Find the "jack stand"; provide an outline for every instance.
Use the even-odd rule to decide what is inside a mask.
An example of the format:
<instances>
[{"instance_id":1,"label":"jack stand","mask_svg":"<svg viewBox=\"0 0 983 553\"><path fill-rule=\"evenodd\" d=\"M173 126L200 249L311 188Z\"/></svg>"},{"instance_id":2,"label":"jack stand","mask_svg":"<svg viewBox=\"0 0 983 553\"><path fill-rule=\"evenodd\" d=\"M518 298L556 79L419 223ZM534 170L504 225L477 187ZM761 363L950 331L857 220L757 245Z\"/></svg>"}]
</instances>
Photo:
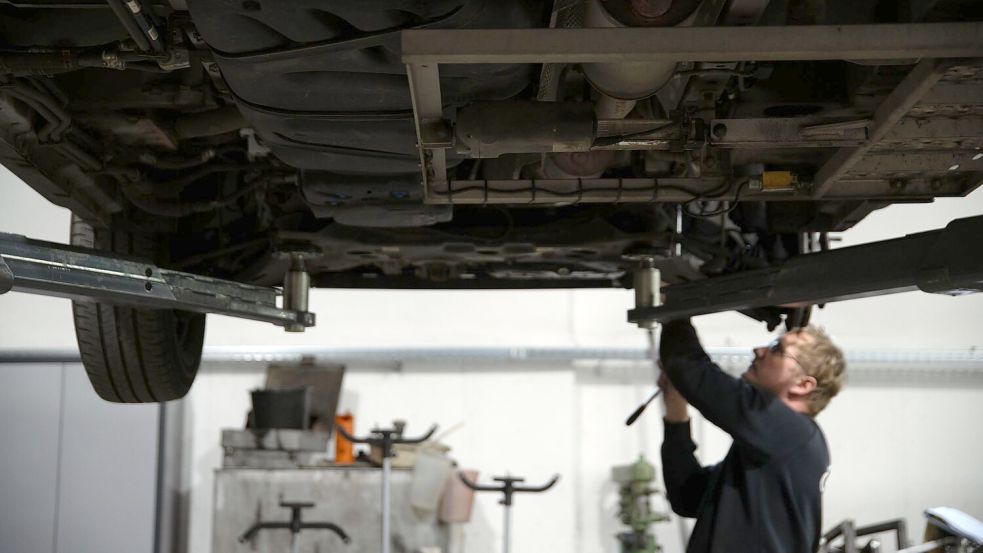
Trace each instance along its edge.
<instances>
[{"instance_id":1,"label":"jack stand","mask_svg":"<svg viewBox=\"0 0 983 553\"><path fill-rule=\"evenodd\" d=\"M341 527L329 522L301 522L301 509L314 507L315 503L303 502L289 502L281 501L280 506L291 510L291 520L287 522L259 521L254 524L237 540L242 544L253 539L260 530L269 529L288 529L291 533L291 553L298 553L299 544L298 536L301 531L307 529L321 529L331 531L338 535L345 544L351 543L351 539Z\"/></svg>"},{"instance_id":2,"label":"jack stand","mask_svg":"<svg viewBox=\"0 0 983 553\"><path fill-rule=\"evenodd\" d=\"M381 553L390 553L391 547L391 529L390 525L391 497L390 477L391 473L391 458L395 455L392 445L397 444L416 444L424 442L432 436L437 429L437 425L433 425L427 433L421 437L411 439L402 437L402 427L391 429L374 429L370 431L370 437L358 438L351 435L341 426L336 424L335 428L346 439L353 443L362 443L376 446L380 448L382 456L382 525L381 534L382 544Z\"/></svg>"},{"instance_id":3,"label":"jack stand","mask_svg":"<svg viewBox=\"0 0 983 553\"><path fill-rule=\"evenodd\" d=\"M504 496L500 503L504 506L503 549L504 553L509 553L511 546L511 517L512 495L517 492L524 492L539 493L548 490L558 482L560 475L556 475L547 483L540 486L517 486L516 483L524 482L524 478L513 477L509 476L492 478L497 482L501 482L502 486L483 486L469 481L464 475L459 473L460 480L469 488L475 491L487 491L502 492Z\"/></svg>"}]
</instances>

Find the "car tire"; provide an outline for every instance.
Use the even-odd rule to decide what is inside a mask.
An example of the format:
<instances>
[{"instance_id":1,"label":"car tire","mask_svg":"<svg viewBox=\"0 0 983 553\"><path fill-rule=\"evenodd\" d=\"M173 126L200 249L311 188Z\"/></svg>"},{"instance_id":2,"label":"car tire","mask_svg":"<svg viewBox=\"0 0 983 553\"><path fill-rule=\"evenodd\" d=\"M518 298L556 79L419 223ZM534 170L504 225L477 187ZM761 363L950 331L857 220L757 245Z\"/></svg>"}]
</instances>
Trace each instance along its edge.
<instances>
[{"instance_id":1,"label":"car tire","mask_svg":"<svg viewBox=\"0 0 983 553\"><path fill-rule=\"evenodd\" d=\"M181 398L187 393L196 375L201 357L205 326L205 315L177 310L122 307L94 301L74 300L73 305L74 323L82 362L96 393L105 400L120 403L140 403L161 402ZM70 244L154 260L158 246L151 236L113 230L97 229L73 215Z\"/></svg>"}]
</instances>

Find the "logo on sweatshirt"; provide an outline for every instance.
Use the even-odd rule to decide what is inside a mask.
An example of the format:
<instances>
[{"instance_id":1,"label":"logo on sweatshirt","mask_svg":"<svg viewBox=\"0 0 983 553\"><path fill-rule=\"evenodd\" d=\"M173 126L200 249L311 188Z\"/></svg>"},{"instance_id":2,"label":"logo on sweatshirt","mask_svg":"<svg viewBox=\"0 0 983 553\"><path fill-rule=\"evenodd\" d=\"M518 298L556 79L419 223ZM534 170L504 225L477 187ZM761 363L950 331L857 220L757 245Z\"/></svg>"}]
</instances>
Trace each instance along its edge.
<instances>
[{"instance_id":1,"label":"logo on sweatshirt","mask_svg":"<svg viewBox=\"0 0 983 553\"><path fill-rule=\"evenodd\" d=\"M820 478L819 487L820 492L823 493L825 490L826 485L831 472L831 465L829 465L826 470Z\"/></svg>"}]
</instances>

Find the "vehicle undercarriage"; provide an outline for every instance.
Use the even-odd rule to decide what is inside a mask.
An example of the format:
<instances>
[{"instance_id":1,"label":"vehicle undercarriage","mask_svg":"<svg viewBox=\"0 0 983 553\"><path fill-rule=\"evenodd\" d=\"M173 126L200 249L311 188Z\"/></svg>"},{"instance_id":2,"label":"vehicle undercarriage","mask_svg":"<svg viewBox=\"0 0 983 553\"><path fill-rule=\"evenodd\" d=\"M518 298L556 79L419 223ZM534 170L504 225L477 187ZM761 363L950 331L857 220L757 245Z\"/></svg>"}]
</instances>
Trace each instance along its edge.
<instances>
[{"instance_id":1,"label":"vehicle undercarriage","mask_svg":"<svg viewBox=\"0 0 983 553\"><path fill-rule=\"evenodd\" d=\"M287 0L50 2L0 0L0 162L52 202L74 212L73 243L146 258L165 268L263 286L279 285L299 256L314 287L477 288L629 287L640 261L656 265L669 285L776 267L797 256L829 250L830 233L846 231L876 208L971 193L983 179L983 6L973 1L674 0L340 1ZM102 396L119 401L149 401L181 396L183 383L160 394L135 367L158 363L165 381L175 363L192 379L205 323L194 315L76 302L83 357ZM751 314L774 325L789 310L772 308ZM131 345L134 336L161 342L153 355Z\"/></svg>"}]
</instances>

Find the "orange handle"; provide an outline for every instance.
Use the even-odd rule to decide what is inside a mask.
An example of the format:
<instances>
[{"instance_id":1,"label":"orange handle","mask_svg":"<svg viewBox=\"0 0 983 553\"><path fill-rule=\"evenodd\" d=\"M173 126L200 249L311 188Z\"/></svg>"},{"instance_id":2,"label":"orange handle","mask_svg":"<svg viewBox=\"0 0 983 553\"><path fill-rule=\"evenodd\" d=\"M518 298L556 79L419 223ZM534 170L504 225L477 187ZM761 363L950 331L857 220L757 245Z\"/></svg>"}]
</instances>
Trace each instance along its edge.
<instances>
[{"instance_id":1,"label":"orange handle","mask_svg":"<svg viewBox=\"0 0 983 553\"><path fill-rule=\"evenodd\" d=\"M339 432L335 432L335 463L340 464L350 464L354 462L353 444ZM335 416L335 424L340 427L344 428L349 434L353 434L354 418L350 412L346 412Z\"/></svg>"}]
</instances>

